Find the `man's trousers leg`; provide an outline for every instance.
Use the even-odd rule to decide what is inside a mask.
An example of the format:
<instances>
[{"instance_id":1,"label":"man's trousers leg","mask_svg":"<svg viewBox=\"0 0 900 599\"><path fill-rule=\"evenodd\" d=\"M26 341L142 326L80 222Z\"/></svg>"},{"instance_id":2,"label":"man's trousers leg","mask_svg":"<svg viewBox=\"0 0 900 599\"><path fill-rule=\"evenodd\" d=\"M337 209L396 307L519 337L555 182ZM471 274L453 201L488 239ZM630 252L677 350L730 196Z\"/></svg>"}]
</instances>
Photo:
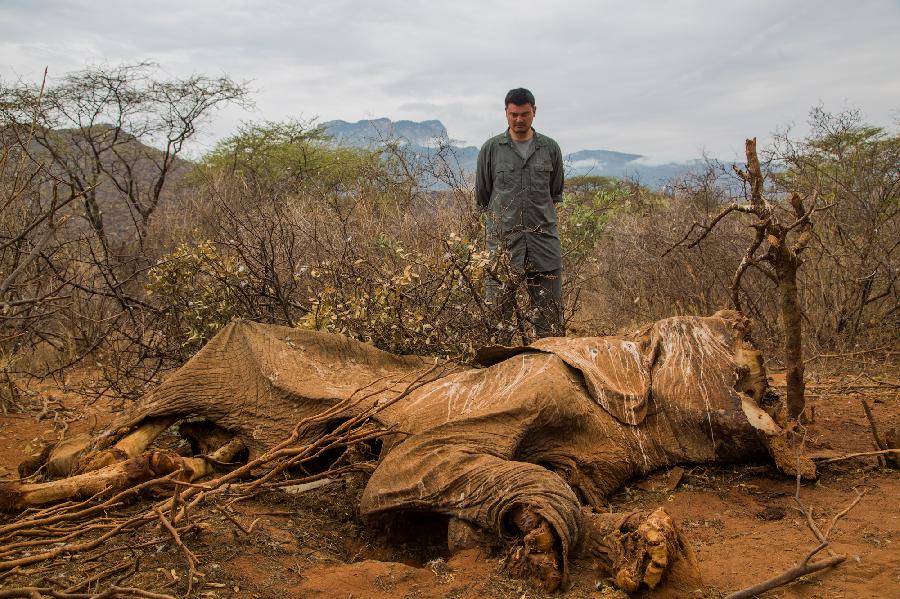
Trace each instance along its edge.
<instances>
[{"instance_id":1,"label":"man's trousers leg","mask_svg":"<svg viewBox=\"0 0 900 599\"><path fill-rule=\"evenodd\" d=\"M531 304L536 338L565 335L562 329L562 299L561 268L551 271L527 273L526 282Z\"/></svg>"}]
</instances>

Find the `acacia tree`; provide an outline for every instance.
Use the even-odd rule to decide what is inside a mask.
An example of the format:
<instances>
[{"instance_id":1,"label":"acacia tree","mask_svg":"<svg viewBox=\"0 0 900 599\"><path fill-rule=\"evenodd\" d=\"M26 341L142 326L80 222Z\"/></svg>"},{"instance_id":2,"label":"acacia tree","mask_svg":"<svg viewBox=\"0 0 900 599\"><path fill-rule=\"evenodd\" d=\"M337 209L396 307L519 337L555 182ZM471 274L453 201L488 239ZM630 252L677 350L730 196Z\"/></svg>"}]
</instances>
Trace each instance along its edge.
<instances>
[{"instance_id":1,"label":"acacia tree","mask_svg":"<svg viewBox=\"0 0 900 599\"><path fill-rule=\"evenodd\" d=\"M796 193L791 193L786 202L782 200L772 201L764 195L764 179L756 148L756 137L745 141L746 170L734 167L736 173L744 183L745 197L743 202L735 201L726 206L706 224L695 223L678 245L686 243L689 248L696 247L724 218L733 213L743 213L756 217L750 225L756 232L732 278L731 299L734 309L741 310L741 280L749 268L756 269L777 285L784 340L784 355L786 370L788 417L796 419L804 409L804 368L802 356L802 316L796 275L802 263L801 254L808 246L813 230L812 215L824 207L817 207L817 191L813 190L807 199ZM804 202L810 198L810 209L805 208ZM689 242L696 229L700 232Z\"/></svg>"},{"instance_id":2,"label":"acacia tree","mask_svg":"<svg viewBox=\"0 0 900 599\"><path fill-rule=\"evenodd\" d=\"M33 133L28 145L61 177L65 178L83 199L84 217L101 242L106 243L109 232L104 219L104 202L108 207L124 208L133 224L133 231L141 238L146 234L149 221L158 207L164 190L185 144L196 134L198 125L215 109L230 103L248 105L246 86L227 77L192 76L181 79L158 78L158 66L144 61L134 65L94 66L68 74L47 88L26 82L0 86L0 124L6 127L28 125ZM101 203L101 193L110 199Z\"/></svg>"}]
</instances>

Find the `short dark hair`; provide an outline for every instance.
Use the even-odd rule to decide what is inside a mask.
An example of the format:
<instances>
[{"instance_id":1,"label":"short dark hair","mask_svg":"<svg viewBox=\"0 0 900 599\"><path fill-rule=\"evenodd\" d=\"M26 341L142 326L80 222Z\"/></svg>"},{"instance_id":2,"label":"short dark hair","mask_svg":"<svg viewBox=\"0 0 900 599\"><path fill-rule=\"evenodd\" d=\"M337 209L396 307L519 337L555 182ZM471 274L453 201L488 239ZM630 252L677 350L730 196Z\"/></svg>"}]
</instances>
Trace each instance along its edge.
<instances>
[{"instance_id":1,"label":"short dark hair","mask_svg":"<svg viewBox=\"0 0 900 599\"><path fill-rule=\"evenodd\" d=\"M517 105L531 104L532 108L536 105L534 95L528 89L522 88L516 88L511 90L506 94L504 108L506 108L510 103Z\"/></svg>"}]
</instances>

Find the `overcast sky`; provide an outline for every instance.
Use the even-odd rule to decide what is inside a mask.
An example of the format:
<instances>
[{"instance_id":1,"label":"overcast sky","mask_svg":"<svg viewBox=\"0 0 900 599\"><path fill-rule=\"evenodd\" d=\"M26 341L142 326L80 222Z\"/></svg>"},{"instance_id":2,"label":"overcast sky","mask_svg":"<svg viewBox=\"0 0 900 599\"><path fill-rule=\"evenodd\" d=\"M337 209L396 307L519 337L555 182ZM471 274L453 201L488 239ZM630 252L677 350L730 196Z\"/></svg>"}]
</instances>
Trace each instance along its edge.
<instances>
[{"instance_id":1,"label":"overcast sky","mask_svg":"<svg viewBox=\"0 0 900 599\"><path fill-rule=\"evenodd\" d=\"M801 132L809 109L821 102L831 112L855 106L870 123L894 128L900 117L900 0L615 1L447 1L383 0L358 1L124 0L0 0L0 78L38 80L45 65L55 76L92 64L153 60L172 76L201 73L251 81L257 108L249 113L231 109L218 113L207 127L206 145L232 132L241 120L279 120L293 117L354 120L386 116L392 119L441 119L451 136L474 146L505 128L502 99L510 87L528 86L538 98L535 128L557 139L566 153L582 149L606 149L643 154L657 160L694 158L702 153L728 160L739 157L745 136L768 138L772 131L794 123Z\"/></svg>"}]
</instances>

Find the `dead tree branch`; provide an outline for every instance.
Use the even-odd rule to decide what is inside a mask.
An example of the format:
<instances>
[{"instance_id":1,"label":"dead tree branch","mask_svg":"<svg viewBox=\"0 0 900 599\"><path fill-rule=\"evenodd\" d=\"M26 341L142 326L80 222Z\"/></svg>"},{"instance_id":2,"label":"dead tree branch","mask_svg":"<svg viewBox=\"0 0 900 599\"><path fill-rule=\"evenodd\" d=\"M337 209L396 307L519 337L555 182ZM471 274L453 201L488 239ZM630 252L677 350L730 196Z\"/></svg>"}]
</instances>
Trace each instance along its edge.
<instances>
[{"instance_id":1,"label":"dead tree branch","mask_svg":"<svg viewBox=\"0 0 900 599\"><path fill-rule=\"evenodd\" d=\"M803 576L817 572L838 565L846 560L846 555L836 554L829 546L828 538L838 521L849 513L860 501L868 491L858 492L855 498L842 510L835 515L824 532L819 527L816 523L810 507L803 503L800 497L800 478L798 474L796 491L793 499L805 517L807 525L820 544L807 553L799 563L778 575L762 582L740 590L727 596L726 599L748 599L789 583ZM827 550L829 554L828 558L813 562L812 558L823 550Z\"/></svg>"},{"instance_id":2,"label":"dead tree branch","mask_svg":"<svg viewBox=\"0 0 900 599\"><path fill-rule=\"evenodd\" d=\"M746 170L735 167L735 171L749 189L747 204L735 202L725 207L706 224L694 223L682 239L667 250L665 254L679 246L693 248L700 244L723 219L736 211L754 216L757 220L749 225L756 231L732 279L731 296L734 309L741 310L740 292L743 276L750 267L758 269L777 284L784 339L784 352L786 369L788 414L792 418L798 418L804 407L804 375L802 355L802 316L797 285L797 271L802 263L799 256L809 243L813 230L811 216L816 210L817 191L812 194L811 207L808 211L800 194L794 192L787 201L787 212L794 218L789 222L783 222L784 211L779 212L777 204L770 203L764 195L765 179L757 154L755 137L745 141ZM687 242L698 228L700 232L692 240ZM769 267L763 269L762 262L768 263Z\"/></svg>"},{"instance_id":3,"label":"dead tree branch","mask_svg":"<svg viewBox=\"0 0 900 599\"><path fill-rule=\"evenodd\" d=\"M841 461L858 457L880 456L891 455L900 455L900 449L896 449L888 448L888 449L873 451L852 453L841 456L819 460L819 463L829 463Z\"/></svg>"},{"instance_id":4,"label":"dead tree branch","mask_svg":"<svg viewBox=\"0 0 900 599\"><path fill-rule=\"evenodd\" d=\"M196 555L183 542L177 530L158 507L153 507L154 511L163 527L167 530L172 537L176 545L181 551L187 561L189 569L186 596L187 598L191 594L199 560ZM174 500L172 503L174 508L175 503Z\"/></svg>"},{"instance_id":5,"label":"dead tree branch","mask_svg":"<svg viewBox=\"0 0 900 599\"><path fill-rule=\"evenodd\" d=\"M839 555L814 562L809 562L816 554L828 546L827 542L821 544L808 553L800 563L786 571L772 578L727 596L726 599L750 599L770 590L786 584L801 577L839 564L846 560L846 556Z\"/></svg>"}]
</instances>

